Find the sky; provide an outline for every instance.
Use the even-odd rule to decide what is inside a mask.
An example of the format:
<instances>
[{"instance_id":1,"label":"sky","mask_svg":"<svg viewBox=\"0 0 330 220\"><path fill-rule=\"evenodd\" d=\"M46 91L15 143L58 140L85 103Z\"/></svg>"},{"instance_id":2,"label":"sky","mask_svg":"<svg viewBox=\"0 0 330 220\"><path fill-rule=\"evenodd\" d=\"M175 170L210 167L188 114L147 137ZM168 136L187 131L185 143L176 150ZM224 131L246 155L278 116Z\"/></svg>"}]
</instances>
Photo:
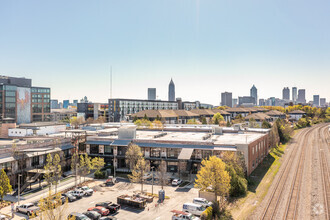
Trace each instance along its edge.
<instances>
[{"instance_id":1,"label":"sky","mask_svg":"<svg viewBox=\"0 0 330 220\"><path fill-rule=\"evenodd\" d=\"M106 102L110 95L110 70L112 66L112 97L147 99L147 88L152 87L157 88L157 99L168 100L168 85L172 77L176 87L176 96L186 101L198 100L204 103L219 105L222 91L233 92L233 98L240 96L247 96L253 84L257 87L259 98L282 97L282 87L296 87L306 89L306 100L312 100L312 95L317 94L330 100L330 1L326 0L309 1L305 0L248 0L227 1L217 0L92 0L56 0L16 0L10 1L0 0L0 75L32 78L32 85L50 87L52 99L80 99L85 96L92 102Z\"/></svg>"}]
</instances>

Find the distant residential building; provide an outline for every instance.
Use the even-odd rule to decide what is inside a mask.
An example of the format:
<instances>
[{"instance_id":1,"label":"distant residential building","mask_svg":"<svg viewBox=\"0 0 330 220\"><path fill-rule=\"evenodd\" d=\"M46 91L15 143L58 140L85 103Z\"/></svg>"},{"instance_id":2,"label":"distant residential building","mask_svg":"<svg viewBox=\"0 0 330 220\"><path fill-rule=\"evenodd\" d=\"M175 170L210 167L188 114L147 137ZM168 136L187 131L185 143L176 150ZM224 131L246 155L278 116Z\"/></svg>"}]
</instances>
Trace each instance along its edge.
<instances>
[{"instance_id":1,"label":"distant residential building","mask_svg":"<svg viewBox=\"0 0 330 220\"><path fill-rule=\"evenodd\" d=\"M297 87L292 87L292 101L295 103L296 102L298 97L297 94Z\"/></svg>"},{"instance_id":2,"label":"distant residential building","mask_svg":"<svg viewBox=\"0 0 330 220\"><path fill-rule=\"evenodd\" d=\"M5 76L0 76L0 105L2 106L0 109L0 121L12 122L16 122L17 124L26 123L36 122L41 121L50 121L50 88L40 87L33 87L31 79L13 77Z\"/></svg>"},{"instance_id":3,"label":"distant residential building","mask_svg":"<svg viewBox=\"0 0 330 220\"><path fill-rule=\"evenodd\" d=\"M316 107L320 106L320 99L319 95L314 95L313 98L313 106L317 106Z\"/></svg>"},{"instance_id":4,"label":"distant residential building","mask_svg":"<svg viewBox=\"0 0 330 220\"><path fill-rule=\"evenodd\" d=\"M326 98L320 98L320 106L322 107L326 107Z\"/></svg>"},{"instance_id":5,"label":"distant residential building","mask_svg":"<svg viewBox=\"0 0 330 220\"><path fill-rule=\"evenodd\" d=\"M296 110L288 113L290 117L291 120L295 120L297 121L305 115L307 114L303 111L299 110Z\"/></svg>"},{"instance_id":6,"label":"distant residential building","mask_svg":"<svg viewBox=\"0 0 330 220\"><path fill-rule=\"evenodd\" d=\"M299 89L298 92L298 97L297 102L300 103L306 103L305 93L305 89Z\"/></svg>"},{"instance_id":7,"label":"distant residential building","mask_svg":"<svg viewBox=\"0 0 330 220\"><path fill-rule=\"evenodd\" d=\"M256 105L255 97L249 96L244 96L242 97L238 97L238 105L240 106L246 104L244 105L248 104L252 105Z\"/></svg>"},{"instance_id":8,"label":"distant residential building","mask_svg":"<svg viewBox=\"0 0 330 220\"><path fill-rule=\"evenodd\" d=\"M232 100L232 107L237 107L238 101L239 100L235 98L233 99Z\"/></svg>"},{"instance_id":9,"label":"distant residential building","mask_svg":"<svg viewBox=\"0 0 330 220\"><path fill-rule=\"evenodd\" d=\"M173 102L171 101L175 101L175 86L173 81L172 78L169 84L168 99L168 101Z\"/></svg>"},{"instance_id":10,"label":"distant residential building","mask_svg":"<svg viewBox=\"0 0 330 220\"><path fill-rule=\"evenodd\" d=\"M207 109L211 109L215 107L214 106L210 104L202 103L201 102L199 108Z\"/></svg>"},{"instance_id":11,"label":"distant residential building","mask_svg":"<svg viewBox=\"0 0 330 220\"><path fill-rule=\"evenodd\" d=\"M230 92L223 92L225 93L221 93L221 106L224 106L233 107L232 104L232 93Z\"/></svg>"},{"instance_id":12,"label":"distant residential building","mask_svg":"<svg viewBox=\"0 0 330 220\"><path fill-rule=\"evenodd\" d=\"M105 117L106 121L109 121L109 104L107 103L78 103L77 106L77 116L83 116L85 119L86 120L89 118L91 118L95 120L102 116L103 117Z\"/></svg>"},{"instance_id":13,"label":"distant residential building","mask_svg":"<svg viewBox=\"0 0 330 220\"><path fill-rule=\"evenodd\" d=\"M156 100L156 88L148 88L148 100Z\"/></svg>"},{"instance_id":14,"label":"distant residential building","mask_svg":"<svg viewBox=\"0 0 330 220\"><path fill-rule=\"evenodd\" d=\"M254 84L253 86L250 90L250 96L254 98L254 102L253 102L256 106L257 104L258 96L257 91L257 89Z\"/></svg>"},{"instance_id":15,"label":"distant residential building","mask_svg":"<svg viewBox=\"0 0 330 220\"><path fill-rule=\"evenodd\" d=\"M52 121L61 121L65 119L71 119L69 118L73 117L77 116L77 110L75 109L51 109L51 115Z\"/></svg>"},{"instance_id":16,"label":"distant residential building","mask_svg":"<svg viewBox=\"0 0 330 220\"><path fill-rule=\"evenodd\" d=\"M84 97L84 98L80 100L80 103L89 103L87 96Z\"/></svg>"},{"instance_id":17,"label":"distant residential building","mask_svg":"<svg viewBox=\"0 0 330 220\"><path fill-rule=\"evenodd\" d=\"M128 115L136 113L140 111L147 110L169 109L175 110L179 109L178 104L178 102L174 101L170 101L150 100L128 99L110 99L108 100L109 108L109 120L112 122L119 122L123 120L128 120ZM79 107L78 109L78 114L79 112Z\"/></svg>"},{"instance_id":18,"label":"distant residential building","mask_svg":"<svg viewBox=\"0 0 330 220\"><path fill-rule=\"evenodd\" d=\"M51 100L51 109L59 109L59 104L57 99L53 99L55 100Z\"/></svg>"},{"instance_id":19,"label":"distant residential building","mask_svg":"<svg viewBox=\"0 0 330 220\"><path fill-rule=\"evenodd\" d=\"M285 100L290 100L290 89L288 87L284 87L282 93L282 99Z\"/></svg>"},{"instance_id":20,"label":"distant residential building","mask_svg":"<svg viewBox=\"0 0 330 220\"><path fill-rule=\"evenodd\" d=\"M69 100L63 100L63 108L66 109L68 108L70 103Z\"/></svg>"},{"instance_id":21,"label":"distant residential building","mask_svg":"<svg viewBox=\"0 0 330 220\"><path fill-rule=\"evenodd\" d=\"M265 106L266 104L265 99L259 99L259 106Z\"/></svg>"}]
</instances>

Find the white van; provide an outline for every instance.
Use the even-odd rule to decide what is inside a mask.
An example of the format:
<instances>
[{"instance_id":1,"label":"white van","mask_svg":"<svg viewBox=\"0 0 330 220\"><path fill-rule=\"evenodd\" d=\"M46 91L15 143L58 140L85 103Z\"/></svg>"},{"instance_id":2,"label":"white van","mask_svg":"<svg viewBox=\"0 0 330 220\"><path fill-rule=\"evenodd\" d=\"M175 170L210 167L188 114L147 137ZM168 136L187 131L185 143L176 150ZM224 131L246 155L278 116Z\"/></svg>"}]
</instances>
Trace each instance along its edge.
<instances>
[{"instance_id":1,"label":"white van","mask_svg":"<svg viewBox=\"0 0 330 220\"><path fill-rule=\"evenodd\" d=\"M194 204L196 204L208 207L212 205L212 202L210 202L204 198L194 198L193 201Z\"/></svg>"},{"instance_id":2,"label":"white van","mask_svg":"<svg viewBox=\"0 0 330 220\"><path fill-rule=\"evenodd\" d=\"M205 206L200 205L192 203L184 203L183 206L183 212L187 212L192 214L195 215L199 216L203 213L206 208Z\"/></svg>"}]
</instances>

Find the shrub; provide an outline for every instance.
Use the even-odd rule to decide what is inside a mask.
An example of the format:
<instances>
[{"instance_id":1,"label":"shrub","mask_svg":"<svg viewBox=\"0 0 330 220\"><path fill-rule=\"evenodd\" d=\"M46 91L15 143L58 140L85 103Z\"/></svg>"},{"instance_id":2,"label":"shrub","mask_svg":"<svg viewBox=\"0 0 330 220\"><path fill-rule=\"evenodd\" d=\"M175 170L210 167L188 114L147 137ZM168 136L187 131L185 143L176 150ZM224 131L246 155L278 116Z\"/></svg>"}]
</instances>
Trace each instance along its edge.
<instances>
[{"instance_id":1,"label":"shrub","mask_svg":"<svg viewBox=\"0 0 330 220\"><path fill-rule=\"evenodd\" d=\"M201 219L204 220L212 220L213 213L213 209L211 206L205 209L205 210L201 215Z\"/></svg>"},{"instance_id":2,"label":"shrub","mask_svg":"<svg viewBox=\"0 0 330 220\"><path fill-rule=\"evenodd\" d=\"M97 179L105 179L106 177L106 172L104 171L97 170L94 174L94 178Z\"/></svg>"}]
</instances>

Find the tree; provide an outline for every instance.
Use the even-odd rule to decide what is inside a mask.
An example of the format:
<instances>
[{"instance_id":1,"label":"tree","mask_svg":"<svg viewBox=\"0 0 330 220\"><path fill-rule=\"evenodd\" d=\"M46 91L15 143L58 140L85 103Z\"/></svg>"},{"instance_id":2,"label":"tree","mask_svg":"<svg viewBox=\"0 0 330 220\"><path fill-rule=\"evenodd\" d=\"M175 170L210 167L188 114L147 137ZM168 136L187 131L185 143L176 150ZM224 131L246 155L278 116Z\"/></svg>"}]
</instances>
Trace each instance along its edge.
<instances>
[{"instance_id":1,"label":"tree","mask_svg":"<svg viewBox=\"0 0 330 220\"><path fill-rule=\"evenodd\" d=\"M11 192L12 192L12 186L10 185L10 181L4 169L1 169L0 174L0 193L1 201L2 201L5 195Z\"/></svg>"},{"instance_id":2,"label":"tree","mask_svg":"<svg viewBox=\"0 0 330 220\"><path fill-rule=\"evenodd\" d=\"M104 158L96 157L92 159L91 164L92 168L96 170L96 171L100 171L104 166L105 165Z\"/></svg>"},{"instance_id":3,"label":"tree","mask_svg":"<svg viewBox=\"0 0 330 220\"><path fill-rule=\"evenodd\" d=\"M91 117L89 117L86 121L86 122L88 125L93 123L94 121L95 120Z\"/></svg>"},{"instance_id":4,"label":"tree","mask_svg":"<svg viewBox=\"0 0 330 220\"><path fill-rule=\"evenodd\" d=\"M85 121L83 117L81 116L77 117L72 117L70 120L71 127L72 126L74 126L74 128L78 128L79 125L84 123Z\"/></svg>"},{"instance_id":5,"label":"tree","mask_svg":"<svg viewBox=\"0 0 330 220\"><path fill-rule=\"evenodd\" d=\"M128 176L131 181L131 182L140 183L141 183L141 193L143 193L143 184L145 180L144 178L144 174L148 171L149 167L148 168L145 160L142 156L141 158L139 158L137 162L132 171L132 175L128 175Z\"/></svg>"},{"instance_id":6,"label":"tree","mask_svg":"<svg viewBox=\"0 0 330 220\"><path fill-rule=\"evenodd\" d=\"M207 191L214 192L217 198L219 195L220 199L220 205L223 209L225 206L225 197L228 196L230 188L230 175L226 170L226 166L224 162L219 158L215 156L212 156L207 159L203 159L201 164L201 168L197 174L197 178L195 181L195 188L199 188L203 191Z\"/></svg>"},{"instance_id":7,"label":"tree","mask_svg":"<svg viewBox=\"0 0 330 220\"><path fill-rule=\"evenodd\" d=\"M146 114L145 114L143 118L143 119L148 120L149 120L149 119Z\"/></svg>"},{"instance_id":8,"label":"tree","mask_svg":"<svg viewBox=\"0 0 330 220\"><path fill-rule=\"evenodd\" d=\"M80 156L80 170L81 174L84 178L84 182L85 181L85 177L89 174L91 169L92 169L92 164L91 159L87 154L86 152L85 154L81 155Z\"/></svg>"},{"instance_id":9,"label":"tree","mask_svg":"<svg viewBox=\"0 0 330 220\"><path fill-rule=\"evenodd\" d=\"M136 116L134 116L133 121L134 122L138 120L138 117Z\"/></svg>"},{"instance_id":10,"label":"tree","mask_svg":"<svg viewBox=\"0 0 330 220\"><path fill-rule=\"evenodd\" d=\"M224 121L224 118L219 112L215 114L212 119L214 122L214 124L218 124L222 121Z\"/></svg>"},{"instance_id":11,"label":"tree","mask_svg":"<svg viewBox=\"0 0 330 220\"><path fill-rule=\"evenodd\" d=\"M46 181L48 185L49 189L49 194L51 190L51 185L53 182L53 173L54 175L53 168L54 170L53 165L53 159L51 155L52 154L47 154L46 163L46 165L44 167L45 172L44 174L44 178Z\"/></svg>"},{"instance_id":12,"label":"tree","mask_svg":"<svg viewBox=\"0 0 330 220\"><path fill-rule=\"evenodd\" d=\"M160 119L159 115L157 115L156 118L157 121L161 121L161 117Z\"/></svg>"},{"instance_id":13,"label":"tree","mask_svg":"<svg viewBox=\"0 0 330 220\"><path fill-rule=\"evenodd\" d=\"M228 120L226 124L227 127L231 127L231 124L229 120Z\"/></svg>"},{"instance_id":14,"label":"tree","mask_svg":"<svg viewBox=\"0 0 330 220\"><path fill-rule=\"evenodd\" d=\"M60 179L62 173L61 160L59 154L55 154L53 161L53 182L55 185L55 193L57 193L57 188L59 180L59 177Z\"/></svg>"},{"instance_id":15,"label":"tree","mask_svg":"<svg viewBox=\"0 0 330 220\"><path fill-rule=\"evenodd\" d=\"M269 137L270 142L270 146L272 147L276 147L280 141L280 140L278 132L278 128L276 123L274 123L272 128L271 129Z\"/></svg>"},{"instance_id":16,"label":"tree","mask_svg":"<svg viewBox=\"0 0 330 220\"><path fill-rule=\"evenodd\" d=\"M163 127L163 125L161 121L159 120L154 120L153 123L153 127L155 128L162 129Z\"/></svg>"},{"instance_id":17,"label":"tree","mask_svg":"<svg viewBox=\"0 0 330 220\"><path fill-rule=\"evenodd\" d=\"M166 185L169 179L169 177L167 173L166 161L162 160L158 168L157 172L159 180L159 182L161 186L162 190L164 186L165 185Z\"/></svg>"},{"instance_id":18,"label":"tree","mask_svg":"<svg viewBox=\"0 0 330 220\"><path fill-rule=\"evenodd\" d=\"M266 129L271 128L271 125L268 121L264 120L261 127Z\"/></svg>"},{"instance_id":19,"label":"tree","mask_svg":"<svg viewBox=\"0 0 330 220\"><path fill-rule=\"evenodd\" d=\"M142 121L139 119L138 119L134 121L134 124L138 127L142 126Z\"/></svg>"},{"instance_id":20,"label":"tree","mask_svg":"<svg viewBox=\"0 0 330 220\"><path fill-rule=\"evenodd\" d=\"M38 219L43 220L59 220L66 219L67 217L67 212L68 204L67 200L64 204L62 204L61 195L60 193L53 195L50 193L47 197L40 199L38 203L38 206L40 209L38 213ZM34 215L31 217L35 217Z\"/></svg>"},{"instance_id":21,"label":"tree","mask_svg":"<svg viewBox=\"0 0 330 220\"><path fill-rule=\"evenodd\" d=\"M187 124L197 124L199 123L195 120L197 119L189 119L187 122Z\"/></svg>"},{"instance_id":22,"label":"tree","mask_svg":"<svg viewBox=\"0 0 330 220\"><path fill-rule=\"evenodd\" d=\"M260 128L260 127L254 118L250 118L249 121L249 128Z\"/></svg>"},{"instance_id":23,"label":"tree","mask_svg":"<svg viewBox=\"0 0 330 220\"><path fill-rule=\"evenodd\" d=\"M79 156L77 152L76 152L72 155L71 162L71 169L73 173L75 176L75 184L77 187L77 182L79 167Z\"/></svg>"},{"instance_id":24,"label":"tree","mask_svg":"<svg viewBox=\"0 0 330 220\"><path fill-rule=\"evenodd\" d=\"M205 117L202 117L201 122L202 120L202 124L207 124L207 121Z\"/></svg>"},{"instance_id":25,"label":"tree","mask_svg":"<svg viewBox=\"0 0 330 220\"><path fill-rule=\"evenodd\" d=\"M126 164L128 164L130 169L132 170L135 166L138 160L143 157L143 155L141 151L141 149L138 145L134 144L130 144L127 150L125 155L126 159Z\"/></svg>"}]
</instances>

